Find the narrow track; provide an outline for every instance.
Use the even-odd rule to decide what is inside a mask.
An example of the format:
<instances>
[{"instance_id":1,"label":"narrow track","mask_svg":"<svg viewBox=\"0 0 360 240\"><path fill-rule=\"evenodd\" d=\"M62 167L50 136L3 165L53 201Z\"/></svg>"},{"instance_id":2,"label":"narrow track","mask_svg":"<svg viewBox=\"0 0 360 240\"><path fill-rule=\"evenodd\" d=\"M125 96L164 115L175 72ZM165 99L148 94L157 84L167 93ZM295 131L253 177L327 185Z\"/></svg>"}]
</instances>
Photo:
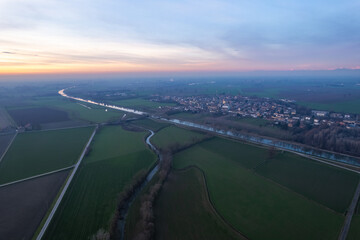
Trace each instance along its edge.
<instances>
[{"instance_id":1,"label":"narrow track","mask_svg":"<svg viewBox=\"0 0 360 240\"><path fill-rule=\"evenodd\" d=\"M91 136L88 141L88 142L83 151L71 174L66 183L54 206L49 215L47 219L37 237L36 240L41 240L49 225L53 217L63 198L70 184L80 165L90 144L92 141L98 128L99 127L96 127L93 132Z\"/></svg>"},{"instance_id":2,"label":"narrow track","mask_svg":"<svg viewBox=\"0 0 360 240\"><path fill-rule=\"evenodd\" d=\"M348 210L343 227L339 236L338 240L346 240L350 227L353 215L355 211L357 204L359 200L360 194L360 180L359 183L354 194L354 196Z\"/></svg>"}]
</instances>

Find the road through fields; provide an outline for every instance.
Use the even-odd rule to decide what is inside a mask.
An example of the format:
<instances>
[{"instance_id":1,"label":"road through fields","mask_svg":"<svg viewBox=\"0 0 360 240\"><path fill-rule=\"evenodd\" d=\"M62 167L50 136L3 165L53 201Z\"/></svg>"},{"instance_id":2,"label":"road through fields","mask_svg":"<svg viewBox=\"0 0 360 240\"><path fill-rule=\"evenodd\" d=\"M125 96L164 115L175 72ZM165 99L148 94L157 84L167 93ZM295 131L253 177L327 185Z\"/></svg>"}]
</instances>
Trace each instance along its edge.
<instances>
[{"instance_id":1,"label":"road through fields","mask_svg":"<svg viewBox=\"0 0 360 240\"><path fill-rule=\"evenodd\" d=\"M95 134L98 128L99 127L96 127L93 132L78 161L75 165L75 166L62 191L56 202L47 219L38 235L36 239L39 240L41 240L54 215L64 196L70 184L80 165L85 155L87 150L90 145Z\"/></svg>"}]
</instances>

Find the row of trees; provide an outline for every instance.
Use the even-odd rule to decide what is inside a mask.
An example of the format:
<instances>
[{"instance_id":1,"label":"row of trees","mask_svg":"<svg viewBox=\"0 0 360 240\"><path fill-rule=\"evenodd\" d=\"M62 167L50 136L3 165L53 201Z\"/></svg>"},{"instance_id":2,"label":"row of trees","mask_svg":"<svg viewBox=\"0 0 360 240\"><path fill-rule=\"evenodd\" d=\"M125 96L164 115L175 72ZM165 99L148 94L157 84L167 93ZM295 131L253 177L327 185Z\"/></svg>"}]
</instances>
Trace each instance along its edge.
<instances>
[{"instance_id":1,"label":"row of trees","mask_svg":"<svg viewBox=\"0 0 360 240\"><path fill-rule=\"evenodd\" d=\"M341 127L320 126L322 127L313 128L310 130L294 130L294 140L301 143L312 146L336 152L343 153L356 156L360 156L360 129L348 129Z\"/></svg>"},{"instance_id":2,"label":"row of trees","mask_svg":"<svg viewBox=\"0 0 360 240\"><path fill-rule=\"evenodd\" d=\"M147 193L143 196L141 200L140 215L140 219L138 223L138 229L141 229L134 238L134 240L152 240L155 232L155 220L153 207L156 199L171 169L171 165L172 155L170 151L167 151L162 153L162 160L160 164L160 168L156 182L150 188Z\"/></svg>"}]
</instances>

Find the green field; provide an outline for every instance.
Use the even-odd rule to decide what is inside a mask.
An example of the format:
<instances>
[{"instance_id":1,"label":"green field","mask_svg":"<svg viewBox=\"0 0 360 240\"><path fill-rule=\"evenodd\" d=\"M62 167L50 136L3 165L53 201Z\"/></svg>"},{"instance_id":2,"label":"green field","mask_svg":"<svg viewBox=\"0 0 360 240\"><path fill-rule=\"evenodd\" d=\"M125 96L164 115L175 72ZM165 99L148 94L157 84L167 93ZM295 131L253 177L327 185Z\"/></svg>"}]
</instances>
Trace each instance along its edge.
<instances>
[{"instance_id":1,"label":"green field","mask_svg":"<svg viewBox=\"0 0 360 240\"><path fill-rule=\"evenodd\" d=\"M279 153L275 158L268 161L257 168L256 172L270 179L303 195L308 198L320 203L340 213L344 213L350 204L359 179L359 175L342 169L326 165L300 157L290 153L284 152L286 153Z\"/></svg>"},{"instance_id":2,"label":"green field","mask_svg":"<svg viewBox=\"0 0 360 240\"><path fill-rule=\"evenodd\" d=\"M250 239L336 239L342 226L344 218L341 214L336 213L323 206L277 184L255 173L251 168L264 160L260 155L265 153L261 148L249 147L241 147L242 144L232 143L226 148L219 145L219 141L232 142L232 141L214 139L194 146L175 155L173 165L175 169L181 169L189 166L196 165L204 171L211 199L216 209L229 223Z\"/></svg>"},{"instance_id":3,"label":"green field","mask_svg":"<svg viewBox=\"0 0 360 240\"><path fill-rule=\"evenodd\" d=\"M216 154L238 163L249 169L253 169L257 173L278 183L310 199L320 203L327 207L339 212L343 213L349 205L351 201L359 179L357 174L341 169L325 165L287 152L279 153L272 159L268 159L268 150L266 149L221 138L215 138L202 144L203 147Z\"/></svg>"},{"instance_id":4,"label":"green field","mask_svg":"<svg viewBox=\"0 0 360 240\"><path fill-rule=\"evenodd\" d=\"M312 109L321 110L331 111L349 113L360 114L360 99L356 99L358 100L345 101L341 101L325 103L309 102L300 102L298 103Z\"/></svg>"},{"instance_id":5,"label":"green field","mask_svg":"<svg viewBox=\"0 0 360 240\"><path fill-rule=\"evenodd\" d=\"M152 120L148 118L145 118L143 119L132 121L132 123L138 126L148 129L150 129L156 132L165 127L169 126L170 124L154 120Z\"/></svg>"},{"instance_id":6,"label":"green field","mask_svg":"<svg viewBox=\"0 0 360 240\"><path fill-rule=\"evenodd\" d=\"M152 139L152 143L156 145L157 147L165 149L165 148L170 147L175 145L179 145L179 146L193 143L194 141L198 141L204 138L205 138L205 134L198 132L188 130L171 125L171 126L161 129Z\"/></svg>"},{"instance_id":7,"label":"green field","mask_svg":"<svg viewBox=\"0 0 360 240\"><path fill-rule=\"evenodd\" d=\"M0 164L0 183L4 183L21 179L48 172L70 166L77 161L91 134L94 128L95 127L85 127L81 128L77 128L58 130L31 132L19 133Z\"/></svg>"},{"instance_id":8,"label":"green field","mask_svg":"<svg viewBox=\"0 0 360 240\"><path fill-rule=\"evenodd\" d=\"M105 108L100 106L89 104L68 99L60 96L54 97L42 97L34 98L23 103L19 106L13 106L9 109L27 108L42 107L47 107L67 112L68 115L71 120L79 121L78 120L94 123L106 122L116 120L121 118L125 113L117 110L108 109L108 111L105 111Z\"/></svg>"},{"instance_id":9,"label":"green field","mask_svg":"<svg viewBox=\"0 0 360 240\"><path fill-rule=\"evenodd\" d=\"M351 226L348 235L347 240L356 240L360 239L360 215L358 214L354 215L352 219Z\"/></svg>"},{"instance_id":10,"label":"green field","mask_svg":"<svg viewBox=\"0 0 360 240\"><path fill-rule=\"evenodd\" d=\"M169 106L174 106L177 104L173 103L170 103L156 102L141 98L133 98L129 99L114 101L112 103L118 106L130 108L132 108L144 110L148 110L155 109L160 107Z\"/></svg>"},{"instance_id":11,"label":"green field","mask_svg":"<svg viewBox=\"0 0 360 240\"><path fill-rule=\"evenodd\" d=\"M214 212L208 199L202 173L197 168L191 168L184 171L175 171L170 174L155 204L155 223L156 231L155 235L157 240L178 239L185 239L189 240L206 239L220 240L241 239L236 233L217 216Z\"/></svg>"},{"instance_id":12,"label":"green field","mask_svg":"<svg viewBox=\"0 0 360 240\"><path fill-rule=\"evenodd\" d=\"M141 170L146 170L150 168L156 160L156 156L147 148L143 140L148 133L146 132L132 132L126 131L118 126L112 126L108 127L104 127L95 137L90 154L84 160L83 164L72 183L61 204L57 212L53 221L49 227L44 239L88 239L101 228L107 229L110 220L115 210L117 196L131 180L133 176ZM107 147L108 143L112 147Z\"/></svg>"},{"instance_id":13,"label":"green field","mask_svg":"<svg viewBox=\"0 0 360 240\"><path fill-rule=\"evenodd\" d=\"M13 120L8 113L5 108L1 107L0 108L0 130L1 130L8 127L12 126L16 126L15 122Z\"/></svg>"},{"instance_id":14,"label":"green field","mask_svg":"<svg viewBox=\"0 0 360 240\"><path fill-rule=\"evenodd\" d=\"M3 154L8 147L8 146L13 138L14 136L14 134L8 134L4 135L0 135L0 158L1 158Z\"/></svg>"}]
</instances>

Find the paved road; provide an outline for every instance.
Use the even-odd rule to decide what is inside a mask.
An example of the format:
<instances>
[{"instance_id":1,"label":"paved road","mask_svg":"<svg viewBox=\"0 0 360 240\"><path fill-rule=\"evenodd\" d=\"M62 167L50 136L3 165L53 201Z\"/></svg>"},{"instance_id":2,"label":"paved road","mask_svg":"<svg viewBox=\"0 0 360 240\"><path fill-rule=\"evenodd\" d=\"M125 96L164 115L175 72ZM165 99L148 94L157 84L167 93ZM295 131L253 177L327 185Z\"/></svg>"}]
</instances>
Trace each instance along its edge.
<instances>
[{"instance_id":1,"label":"paved road","mask_svg":"<svg viewBox=\"0 0 360 240\"><path fill-rule=\"evenodd\" d=\"M360 181L355 192L354 196L347 213L346 216L344 224L340 234L338 240L345 240L347 237L348 232L350 228L352 218L356 208L356 206L359 200L360 194Z\"/></svg>"},{"instance_id":2,"label":"paved road","mask_svg":"<svg viewBox=\"0 0 360 240\"><path fill-rule=\"evenodd\" d=\"M96 127L90 138L81 155L73 170L64 187L53 208L48 217L41 230L36 239L39 240L41 240L53 217L65 194L69 186L81 163L83 158L85 155L86 151L88 148L97 130L97 127Z\"/></svg>"}]
</instances>

